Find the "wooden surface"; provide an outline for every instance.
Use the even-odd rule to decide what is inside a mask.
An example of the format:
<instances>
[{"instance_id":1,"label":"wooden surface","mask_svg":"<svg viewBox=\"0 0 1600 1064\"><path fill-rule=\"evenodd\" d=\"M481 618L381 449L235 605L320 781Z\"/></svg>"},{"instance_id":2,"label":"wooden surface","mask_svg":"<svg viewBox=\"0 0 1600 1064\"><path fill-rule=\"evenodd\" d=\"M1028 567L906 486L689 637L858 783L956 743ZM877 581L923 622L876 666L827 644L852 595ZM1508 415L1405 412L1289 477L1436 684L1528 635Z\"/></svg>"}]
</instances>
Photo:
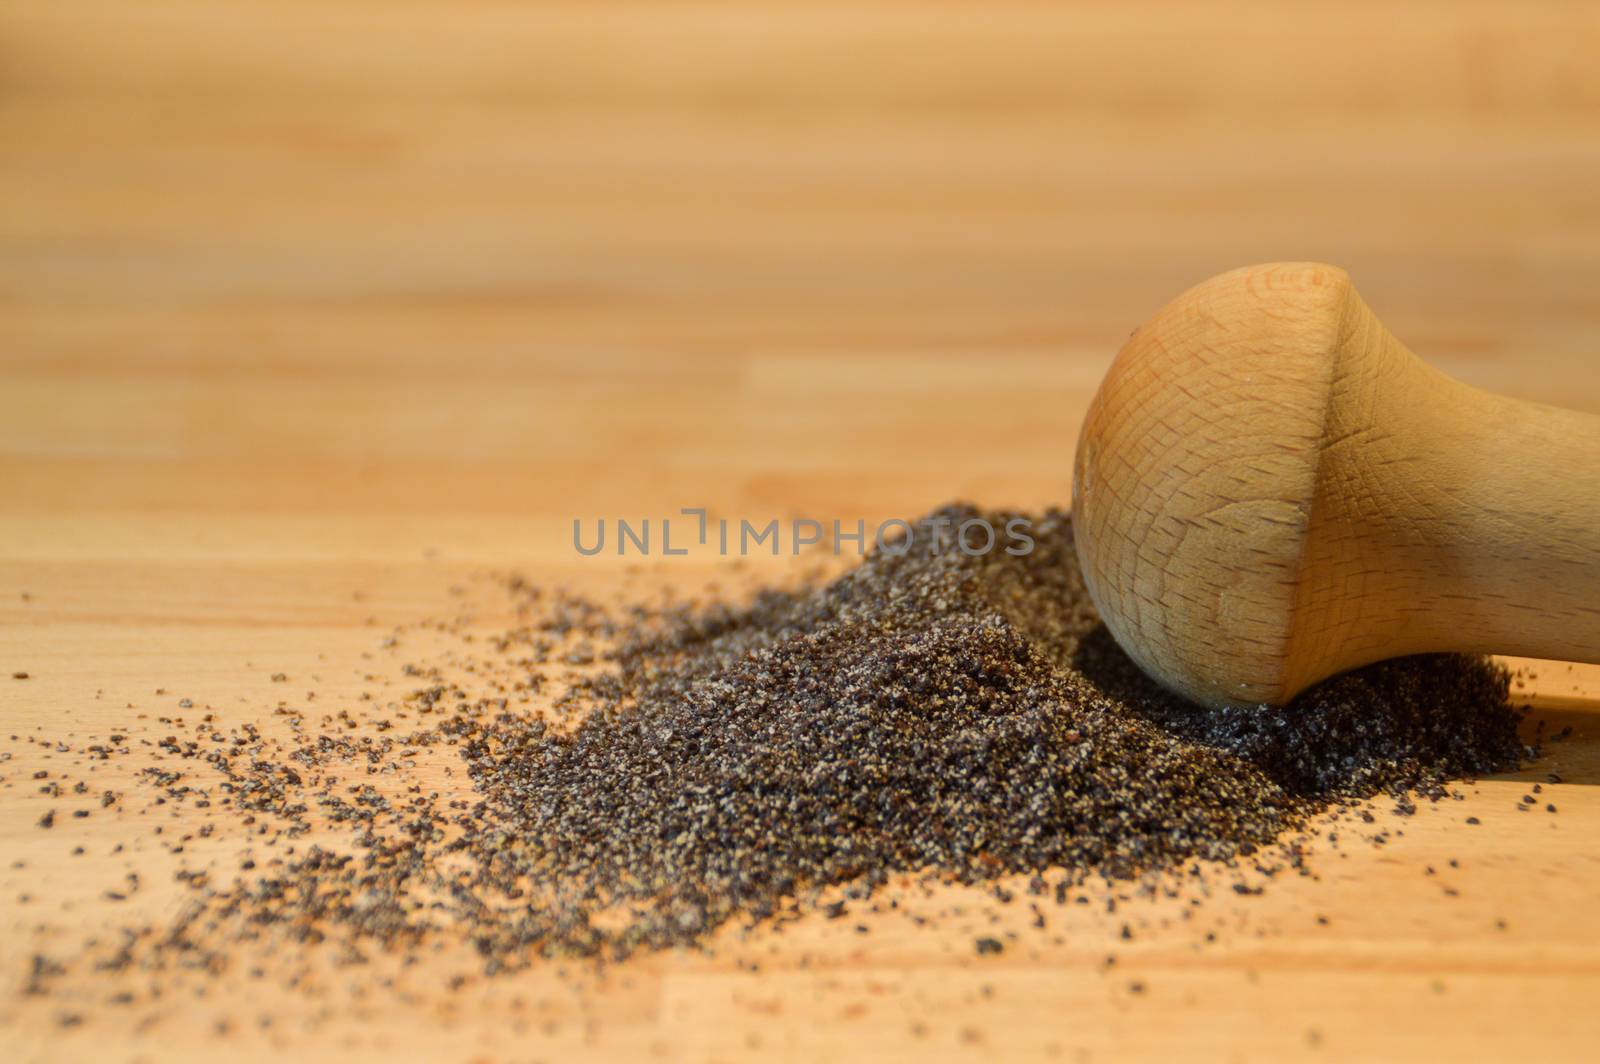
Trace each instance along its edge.
<instances>
[{"instance_id":1,"label":"wooden surface","mask_svg":"<svg viewBox=\"0 0 1600 1064\"><path fill-rule=\"evenodd\" d=\"M330 972L311 994L240 976L187 977L150 1010L106 1007L107 976L86 972L49 997L19 996L31 957L177 911L179 859L149 834L194 823L139 802L47 833L33 771L87 774L80 747L117 728L153 730L180 695L236 724L270 715L282 671L333 708L356 697L381 627L449 610L449 587L493 566L599 588L622 574L572 555L570 519L658 514L700 504L731 515L902 516L957 496L1029 507L1068 499L1072 444L1089 396L1127 332L1187 284L1242 262L1308 258L1341 264L1394 333L1437 367L1493 391L1600 412L1600 11L1586 3L1043 4L288 2L50 0L0 9L0 755L0 1022L9 1060L427 1054L441 1059L741 1058L1024 1059L1589 1056L1600 1033L1600 677L1559 664L1538 669L1538 717L1576 732L1523 777L1483 780L1461 801L1424 809L1383 849L1353 844L1318 861L1321 876L1205 907L1206 947L1166 900L1060 914L1050 937L979 959L959 918L928 931L873 917L871 935L824 920L699 956L656 957L604 979L548 968L447 993L430 970L388 987L371 971ZM723 567L665 558L633 578L694 586ZM1552 770L1558 815L1519 813L1516 798ZM103 896L135 863L148 887L120 904ZM227 862L225 833L181 859Z\"/></svg>"}]
</instances>

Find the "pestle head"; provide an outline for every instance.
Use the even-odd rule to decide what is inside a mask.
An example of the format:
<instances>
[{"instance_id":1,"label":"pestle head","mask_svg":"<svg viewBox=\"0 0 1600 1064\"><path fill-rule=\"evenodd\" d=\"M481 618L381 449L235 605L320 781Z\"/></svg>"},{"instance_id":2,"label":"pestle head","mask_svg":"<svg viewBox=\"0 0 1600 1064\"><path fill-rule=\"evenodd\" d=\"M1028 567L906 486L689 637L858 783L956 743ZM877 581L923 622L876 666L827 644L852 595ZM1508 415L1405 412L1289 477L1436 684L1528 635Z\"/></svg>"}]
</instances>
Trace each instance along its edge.
<instances>
[{"instance_id":1,"label":"pestle head","mask_svg":"<svg viewBox=\"0 0 1600 1064\"><path fill-rule=\"evenodd\" d=\"M1208 706L1279 704L1342 666L1335 656L1319 653L1316 628L1325 622L1326 590L1308 604L1302 581L1336 381L1341 398L1357 393L1343 375L1367 371L1378 363L1360 352L1397 348L1337 267L1308 263L1280 263L1236 269L1181 294L1132 335L1113 363L1087 414L1077 447L1073 494L1076 547L1089 592L1116 641L1147 673L1170 689Z\"/></svg>"}]
</instances>

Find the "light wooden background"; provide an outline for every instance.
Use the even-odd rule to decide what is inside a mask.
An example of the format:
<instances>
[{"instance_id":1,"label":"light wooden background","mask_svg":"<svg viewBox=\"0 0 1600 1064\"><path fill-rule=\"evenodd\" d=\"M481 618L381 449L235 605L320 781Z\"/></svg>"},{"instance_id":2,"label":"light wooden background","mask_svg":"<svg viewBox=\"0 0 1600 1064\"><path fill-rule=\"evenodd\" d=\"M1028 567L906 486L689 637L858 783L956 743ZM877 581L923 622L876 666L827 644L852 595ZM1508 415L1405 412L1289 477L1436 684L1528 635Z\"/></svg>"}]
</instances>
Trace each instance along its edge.
<instances>
[{"instance_id":1,"label":"light wooden background","mask_svg":"<svg viewBox=\"0 0 1600 1064\"><path fill-rule=\"evenodd\" d=\"M1561 771L1557 817L1516 813L1526 782L1497 779L1407 825L1403 839L1324 861L1322 877L1207 910L1228 932L1204 951L1163 902L1137 909L1133 944L1102 913L1063 916L1064 945L1018 948L980 965L959 922L917 934L885 920L866 938L824 923L761 946L759 975L740 969L736 945L712 957L656 958L597 987L581 973L542 971L449 997L417 974L406 997L345 973L326 1002L226 978L201 999L176 991L147 1026L102 1008L64 1029L62 1001L14 996L30 958L131 917L100 898L128 861L109 847L148 830L136 811L47 834L31 775L45 751L10 734L88 741L180 691L238 721L271 711L271 671L316 677L324 705L355 694L369 615L405 621L447 608L447 586L490 565L599 586L617 567L577 565L567 541L572 517L651 516L698 504L729 515L902 516L959 495L995 505L1065 503L1077 422L1120 338L1170 296L1212 272L1253 261L1310 257L1347 266L1372 307L1422 356L1464 379L1508 393L1600 411L1600 15L1591 2L1270 3L521 3L510 0L14 0L0 9L0 678L0 744L0 1025L12 1059L425 1053L447 1059L614 1057L843 1059L1367 1056L1585 1058L1600 1038L1600 761L1593 670L1540 669L1541 714L1578 732L1525 778ZM171 912L183 892L162 884L129 902L145 920ZM689 586L722 569L693 560L650 575ZM139 856L151 884L169 881L176 861L154 846Z\"/></svg>"}]
</instances>

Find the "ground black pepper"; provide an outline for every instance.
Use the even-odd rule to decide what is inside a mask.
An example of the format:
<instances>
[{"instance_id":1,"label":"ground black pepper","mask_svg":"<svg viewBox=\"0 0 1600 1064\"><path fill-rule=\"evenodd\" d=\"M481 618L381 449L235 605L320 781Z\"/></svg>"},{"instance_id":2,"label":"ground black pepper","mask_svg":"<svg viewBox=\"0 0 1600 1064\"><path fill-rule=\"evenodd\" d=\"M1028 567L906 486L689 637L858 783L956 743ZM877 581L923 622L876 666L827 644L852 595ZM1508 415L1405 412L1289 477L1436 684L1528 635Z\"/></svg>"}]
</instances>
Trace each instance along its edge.
<instances>
[{"instance_id":1,"label":"ground black pepper","mask_svg":"<svg viewBox=\"0 0 1600 1064\"><path fill-rule=\"evenodd\" d=\"M1033 515L1030 555L877 551L838 579L795 590L764 590L746 602L611 609L511 577L502 582L521 619L480 648L468 668L492 692L472 694L425 661L405 666L419 686L397 715L360 734L350 710L313 720L280 704L294 740L267 739L256 726L162 718L174 732L148 742L162 760L142 773L160 802L221 803L271 847L318 829L320 842L260 866L247 857L235 877L181 872L195 898L175 929L136 937L138 949L193 951L203 929L220 956L230 927L315 945L336 934L350 948L410 948L437 932L468 936L490 974L549 955L622 959L637 950L700 943L725 923L795 919L817 905L834 918L894 879L927 875L971 884L1031 873L1030 892L1064 902L1092 874L1114 881L1167 870L1199 873L1199 863L1305 865L1297 830L1328 809L1387 793L1403 815L1416 810L1410 795L1441 799L1450 780L1510 768L1531 752L1520 744L1505 670L1483 659L1432 655L1376 665L1318 685L1286 709L1202 710L1153 686L1100 626L1077 569L1068 514ZM458 756L471 778L472 798L434 792L411 767L430 750ZM981 515L998 528L1015 515L951 506L924 519L948 527ZM514 708L501 691L538 692L561 685L548 713ZM93 756L126 755L120 733ZM977 937L979 955L1002 951L999 938ZM365 767L366 777L337 773L339 764ZM920 525L911 542L935 539Z\"/></svg>"}]
</instances>

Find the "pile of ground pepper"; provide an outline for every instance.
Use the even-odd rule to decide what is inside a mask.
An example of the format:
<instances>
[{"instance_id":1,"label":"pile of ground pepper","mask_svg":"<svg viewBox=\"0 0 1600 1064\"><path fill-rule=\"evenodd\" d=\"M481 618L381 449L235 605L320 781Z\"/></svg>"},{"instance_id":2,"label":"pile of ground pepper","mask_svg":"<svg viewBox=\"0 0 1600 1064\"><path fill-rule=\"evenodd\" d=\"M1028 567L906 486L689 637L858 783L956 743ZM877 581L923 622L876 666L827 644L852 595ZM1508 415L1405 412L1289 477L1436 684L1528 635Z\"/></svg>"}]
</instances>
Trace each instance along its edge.
<instances>
[{"instance_id":1,"label":"pile of ground pepper","mask_svg":"<svg viewBox=\"0 0 1600 1064\"><path fill-rule=\"evenodd\" d=\"M531 880L540 902L500 931L514 941L615 952L694 940L735 915L767 916L799 891L848 882L879 885L893 875L935 869L966 882L1054 868L1124 877L1197 859L1222 862L1273 842L1328 804L1388 791L1442 796L1444 780L1513 766L1522 754L1503 670L1483 660L1441 655L1385 664L1323 684L1286 709L1207 711L1163 692L1142 676L1101 627L1077 569L1069 516L1055 512L1034 520L1032 552L881 551L841 578L812 591L762 594L749 608L685 614L663 634L624 641L613 670L573 692L587 714L570 735L515 716L457 722L495 839L479 843L485 880L503 891ZM910 542L932 542L928 524L981 517L999 526L1013 516L952 507L926 518ZM621 906L632 910L622 926L598 931L586 917Z\"/></svg>"},{"instance_id":2,"label":"pile of ground pepper","mask_svg":"<svg viewBox=\"0 0 1600 1064\"><path fill-rule=\"evenodd\" d=\"M1444 798L1449 781L1513 767L1525 757L1504 669L1483 659L1433 655L1375 665L1320 684L1285 709L1205 710L1165 693L1140 674L1101 626L1077 569L1069 514L1018 515L951 506L914 525L912 543L927 543L930 521L944 528L981 515L994 526L1028 515L1032 552L880 549L834 580L739 601L616 610L510 579L503 583L523 617L491 641L496 672L524 692L543 689L563 667L586 666L537 710L466 690L421 666L406 729L384 725L378 738L299 724L288 746L246 728L162 745L169 762L146 777L169 800L218 802L252 826L317 839L262 868L253 859L232 878L201 876L179 928L130 932L129 954L223 941L218 929L404 948L440 933L469 935L490 973L552 955L622 959L639 950L700 943L725 923L803 918L831 889L862 897L906 875L984 884L1018 874L1052 878L1058 896L1092 876L1118 880L1205 863L1228 869L1273 853L1277 868L1302 866L1307 858L1296 833L1330 809L1387 793L1405 813L1417 798ZM446 798L417 782L416 758L438 752L465 761L474 799ZM326 770L339 763L363 765L374 782L352 785Z\"/></svg>"}]
</instances>

